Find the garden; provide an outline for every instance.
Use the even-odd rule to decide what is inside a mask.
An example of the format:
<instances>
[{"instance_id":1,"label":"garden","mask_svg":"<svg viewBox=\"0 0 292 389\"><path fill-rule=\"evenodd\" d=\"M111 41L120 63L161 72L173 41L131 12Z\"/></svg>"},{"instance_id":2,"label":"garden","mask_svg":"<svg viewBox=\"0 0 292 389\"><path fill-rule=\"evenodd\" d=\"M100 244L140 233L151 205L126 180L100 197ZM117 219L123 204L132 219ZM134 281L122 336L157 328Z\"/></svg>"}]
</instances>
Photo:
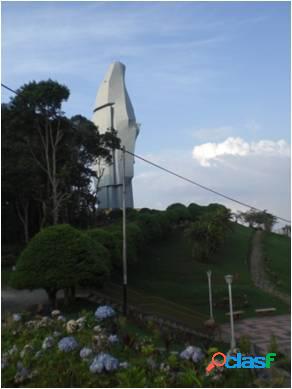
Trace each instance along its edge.
<instances>
[{"instance_id":1,"label":"garden","mask_svg":"<svg viewBox=\"0 0 292 389\"><path fill-rule=\"evenodd\" d=\"M84 310L78 313L63 314L60 310L53 310L47 315L32 313L16 313L6 317L2 327L2 387L263 387L282 386L283 378L276 369L269 369L268 373L260 369L235 369L217 368L208 374L205 370L213 354L218 351L228 353L228 346L208 340L204 340L167 330L150 320L144 320L138 315L131 314L127 319L119 313L117 307L100 304L97 308ZM243 340L241 346L245 353L250 353L249 344Z\"/></svg>"}]
</instances>

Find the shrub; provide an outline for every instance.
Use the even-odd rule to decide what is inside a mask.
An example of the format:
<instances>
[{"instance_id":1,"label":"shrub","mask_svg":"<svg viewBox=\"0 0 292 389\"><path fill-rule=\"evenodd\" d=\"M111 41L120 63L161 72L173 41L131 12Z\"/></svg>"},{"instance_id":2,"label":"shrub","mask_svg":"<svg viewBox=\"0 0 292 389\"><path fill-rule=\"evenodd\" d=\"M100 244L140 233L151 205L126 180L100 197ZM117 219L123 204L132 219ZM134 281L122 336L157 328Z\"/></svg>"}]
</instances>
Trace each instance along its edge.
<instances>
[{"instance_id":1,"label":"shrub","mask_svg":"<svg viewBox=\"0 0 292 389\"><path fill-rule=\"evenodd\" d=\"M120 251L121 247L120 243L115 239L114 239L113 235L110 231L103 228L96 228L89 230L86 232L87 236L95 242L100 244L105 247L108 251L110 259L110 265L115 264L117 255L119 258L121 255Z\"/></svg>"},{"instance_id":2,"label":"shrub","mask_svg":"<svg viewBox=\"0 0 292 389\"><path fill-rule=\"evenodd\" d=\"M178 203L168 206L166 210L166 214L168 218L170 223L174 224L178 223L182 221L188 220L190 219L190 215L187 207L182 204Z\"/></svg>"},{"instance_id":3,"label":"shrub","mask_svg":"<svg viewBox=\"0 0 292 389\"><path fill-rule=\"evenodd\" d=\"M146 214L141 214L137 220L137 222L141 229L143 233L143 235L146 241L152 241L157 240L161 237L162 233L161 226L159 222L159 215L154 215L148 214L144 213Z\"/></svg>"},{"instance_id":4,"label":"shrub","mask_svg":"<svg viewBox=\"0 0 292 389\"><path fill-rule=\"evenodd\" d=\"M194 203L190 203L188 207L188 211L190 216L190 218L192 221L196 221L204 212L204 207Z\"/></svg>"},{"instance_id":5,"label":"shrub","mask_svg":"<svg viewBox=\"0 0 292 389\"><path fill-rule=\"evenodd\" d=\"M137 262L139 250L143 249L144 245L144 239L142 231L138 224L134 222L130 222L132 223L127 223L127 259L129 264ZM107 229L111 235L112 241L114 242L113 255L112 259L115 266L120 267L122 264L123 237L123 236L121 223L120 225L113 225Z\"/></svg>"},{"instance_id":6,"label":"shrub","mask_svg":"<svg viewBox=\"0 0 292 389\"><path fill-rule=\"evenodd\" d=\"M45 289L48 294L51 303L55 304L57 290L77 287L83 284L96 284L96 281L102 282L109 273L108 260L108 253L105 248L74 228L68 225L56 225L42 230L32 239L22 253L16 265L16 270L13 274L12 279L12 284L18 288L29 288L27 289L41 288Z\"/></svg>"}]
</instances>

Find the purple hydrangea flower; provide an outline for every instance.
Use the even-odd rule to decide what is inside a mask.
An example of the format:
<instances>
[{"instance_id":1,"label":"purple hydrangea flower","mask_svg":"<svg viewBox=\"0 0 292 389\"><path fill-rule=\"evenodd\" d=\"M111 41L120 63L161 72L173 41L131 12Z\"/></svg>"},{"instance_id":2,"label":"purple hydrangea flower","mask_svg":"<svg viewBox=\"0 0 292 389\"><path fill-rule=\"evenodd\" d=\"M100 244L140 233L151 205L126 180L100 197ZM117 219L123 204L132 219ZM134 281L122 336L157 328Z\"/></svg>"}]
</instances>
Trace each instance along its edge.
<instances>
[{"instance_id":1,"label":"purple hydrangea flower","mask_svg":"<svg viewBox=\"0 0 292 389\"><path fill-rule=\"evenodd\" d=\"M91 365L90 366L90 372L95 373L99 373L103 371L104 370L108 371L112 371L118 369L119 365L119 364L118 360L109 354L105 353L99 353L94 359Z\"/></svg>"},{"instance_id":2,"label":"purple hydrangea flower","mask_svg":"<svg viewBox=\"0 0 292 389\"><path fill-rule=\"evenodd\" d=\"M199 347L189 346L179 354L182 359L186 359L189 360L191 359L196 363L205 357L202 351Z\"/></svg>"},{"instance_id":3,"label":"purple hydrangea flower","mask_svg":"<svg viewBox=\"0 0 292 389\"><path fill-rule=\"evenodd\" d=\"M91 348L83 347L80 351L80 357L83 359L87 359L91 357L93 353L93 352Z\"/></svg>"},{"instance_id":4,"label":"purple hydrangea flower","mask_svg":"<svg viewBox=\"0 0 292 389\"><path fill-rule=\"evenodd\" d=\"M51 336L49 336L45 338L42 344L42 349L46 350L53 347L54 342L54 338Z\"/></svg>"},{"instance_id":5,"label":"purple hydrangea flower","mask_svg":"<svg viewBox=\"0 0 292 389\"><path fill-rule=\"evenodd\" d=\"M114 309L110 306L105 305L103 306L98 307L95 313L95 315L96 319L101 320L111 317L115 315L115 313Z\"/></svg>"},{"instance_id":6,"label":"purple hydrangea flower","mask_svg":"<svg viewBox=\"0 0 292 389\"><path fill-rule=\"evenodd\" d=\"M58 347L60 351L67 352L73 351L77 349L78 349L79 345L75 338L72 336L68 336L70 337L65 337L60 340L58 344Z\"/></svg>"},{"instance_id":7,"label":"purple hydrangea flower","mask_svg":"<svg viewBox=\"0 0 292 389\"><path fill-rule=\"evenodd\" d=\"M116 335L110 335L108 338L108 342L112 344L116 343L120 340L118 340L118 336Z\"/></svg>"}]
</instances>

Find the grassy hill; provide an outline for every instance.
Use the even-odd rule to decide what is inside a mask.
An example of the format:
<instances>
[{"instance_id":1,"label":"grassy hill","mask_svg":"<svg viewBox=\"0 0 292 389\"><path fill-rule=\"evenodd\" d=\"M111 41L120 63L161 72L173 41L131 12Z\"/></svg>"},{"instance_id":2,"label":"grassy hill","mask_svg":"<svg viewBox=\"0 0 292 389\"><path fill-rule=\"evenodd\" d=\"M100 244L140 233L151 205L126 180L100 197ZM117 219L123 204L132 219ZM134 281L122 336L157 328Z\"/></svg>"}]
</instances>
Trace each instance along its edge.
<instances>
[{"instance_id":1,"label":"grassy hill","mask_svg":"<svg viewBox=\"0 0 292 389\"><path fill-rule=\"evenodd\" d=\"M272 233L266 233L264 237L263 246L264 252L266 259L267 270L272 282L276 284L279 290L288 294L290 294L291 276L290 278L291 270L291 239L285 236Z\"/></svg>"},{"instance_id":2,"label":"grassy hill","mask_svg":"<svg viewBox=\"0 0 292 389\"><path fill-rule=\"evenodd\" d=\"M225 314L228 310L228 295L224 275L229 274L234 274L233 290L234 304L235 310L239 309L245 311L244 317L254 316L254 309L273 306L277 307L277 314L287 313L288 308L284 303L254 287L250 279L248 259L251 239L253 231L243 226L234 224L233 231L229 233L223 249L208 264L197 262L191 257L191 250L181 230L174 231L167 240L158 242L147 250L137 264L130 266L128 280L132 293L137 292L141 295L136 299L142 301L148 297L163 299L160 305L163 310L171 310L171 303L185 309L197 316L198 321L202 322L204 318L208 318L209 311L208 300L208 291L206 271L212 269L212 277L214 308L215 319L220 322L228 320ZM160 309L155 302L153 306L154 312ZM151 302L148 302L148 309L151 310ZM172 310L175 316L175 309Z\"/></svg>"}]
</instances>

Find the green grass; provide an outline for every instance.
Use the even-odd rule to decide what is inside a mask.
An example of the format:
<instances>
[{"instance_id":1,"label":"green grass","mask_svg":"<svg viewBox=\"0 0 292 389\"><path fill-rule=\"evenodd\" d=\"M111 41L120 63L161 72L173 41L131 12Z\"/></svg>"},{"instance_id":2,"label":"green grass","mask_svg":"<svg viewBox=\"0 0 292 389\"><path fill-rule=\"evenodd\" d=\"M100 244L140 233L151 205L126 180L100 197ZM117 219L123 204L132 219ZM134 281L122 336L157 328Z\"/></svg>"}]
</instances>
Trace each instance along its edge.
<instances>
[{"instance_id":1,"label":"green grass","mask_svg":"<svg viewBox=\"0 0 292 389\"><path fill-rule=\"evenodd\" d=\"M246 311L243 317L255 316L254 309L273 306L277 308L276 314L287 313L289 309L287 305L254 287L250 279L248 260L252 230L239 225L234 225L233 231L229 234L224 247L209 264L197 262L191 257L191 250L185 239L182 231L175 231L167 240L159 242L147 250L137 264L130 266L128 280L131 289L129 294L133 299L133 291L137 291L141 294L137 299L140 305L146 304L151 312L151 303L154 312L158 314L167 311L167 316L175 317L179 321L181 315L186 316L190 315L189 320L193 322L193 326L200 327L209 314L207 277L206 273L207 269L212 269L212 278L214 309L215 318L220 322L229 320L225 314L228 310L228 304L226 300L228 296L224 275L229 274L234 274L233 290L234 308ZM243 307L245 296L248 304Z\"/></svg>"},{"instance_id":2,"label":"green grass","mask_svg":"<svg viewBox=\"0 0 292 389\"><path fill-rule=\"evenodd\" d=\"M291 270L291 239L285 236L272 233L266 233L264 237L263 246L264 252L266 259L267 270L272 282L274 282L278 288L280 290L290 295L291 276L290 278Z\"/></svg>"}]
</instances>

